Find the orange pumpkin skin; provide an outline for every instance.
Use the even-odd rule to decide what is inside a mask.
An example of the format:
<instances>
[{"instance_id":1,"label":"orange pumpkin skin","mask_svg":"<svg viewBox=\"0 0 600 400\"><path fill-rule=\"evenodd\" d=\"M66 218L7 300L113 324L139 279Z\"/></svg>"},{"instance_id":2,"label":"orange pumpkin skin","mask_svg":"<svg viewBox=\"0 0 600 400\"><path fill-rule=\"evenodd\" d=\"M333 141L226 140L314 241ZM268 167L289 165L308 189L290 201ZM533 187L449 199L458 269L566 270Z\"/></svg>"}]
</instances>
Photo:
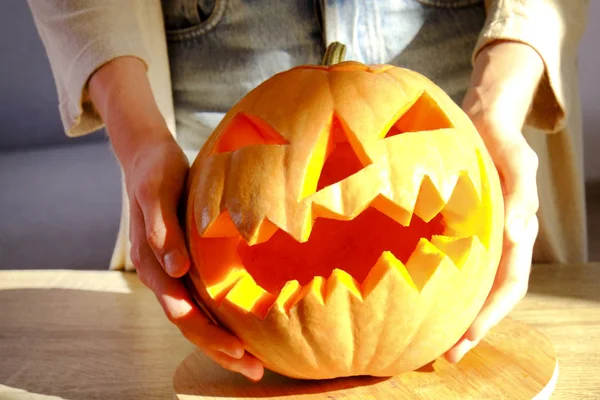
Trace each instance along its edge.
<instances>
[{"instance_id":1,"label":"orange pumpkin skin","mask_svg":"<svg viewBox=\"0 0 600 400\"><path fill-rule=\"evenodd\" d=\"M387 65L369 66L354 62L345 62L331 66L300 66L274 76L243 97L226 115L194 161L187 183L186 231L193 264L189 274L198 298L217 321L236 335L248 350L272 370L294 378L323 379L356 375L391 376L416 369L438 358L458 340L473 321L490 291L501 255L504 205L498 174L479 135L469 118L438 86L416 72Z\"/></svg>"}]
</instances>

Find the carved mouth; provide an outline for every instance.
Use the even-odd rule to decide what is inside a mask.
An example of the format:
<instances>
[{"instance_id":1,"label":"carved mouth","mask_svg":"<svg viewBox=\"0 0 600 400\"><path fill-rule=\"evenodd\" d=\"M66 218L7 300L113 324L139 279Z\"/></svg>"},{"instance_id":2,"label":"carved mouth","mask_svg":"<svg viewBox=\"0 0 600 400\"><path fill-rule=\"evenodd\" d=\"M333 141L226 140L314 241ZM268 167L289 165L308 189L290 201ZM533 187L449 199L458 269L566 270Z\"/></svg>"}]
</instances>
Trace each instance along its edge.
<instances>
[{"instance_id":1,"label":"carved mouth","mask_svg":"<svg viewBox=\"0 0 600 400\"><path fill-rule=\"evenodd\" d=\"M405 264L422 238L430 241L434 235L443 235L445 228L444 220L441 214L427 223L415 215L409 226L403 226L374 208L370 207L353 219L346 221L321 218L316 221L309 240L303 243L297 241L284 231L278 230L268 241L252 246L247 245L245 241L240 241L237 250L242 262L246 269L258 284L270 293L277 294L288 281L297 280L301 286L308 285L315 276L329 277L335 268L345 271L360 283L364 281L371 269L385 252Z\"/></svg>"},{"instance_id":2,"label":"carved mouth","mask_svg":"<svg viewBox=\"0 0 600 400\"><path fill-rule=\"evenodd\" d=\"M468 175L464 174L454 179L451 194L443 206L432 210L431 191L436 189L429 178L424 178L412 212L397 213L398 208L382 196L377 196L370 205L353 217L328 219L317 203L313 203L317 216L307 241L300 242L283 230L277 228L268 239L257 244L249 244L241 237L196 237L191 241L201 267L198 271L210 297L219 305L225 300L246 312L250 312L263 319L272 307L278 307L287 312L309 292L318 295L325 304L330 292L342 284L359 298L365 298L390 270L400 274L410 289L421 292L442 264L458 272L466 263L485 256L487 244L484 231L479 221L478 211L484 208Z\"/></svg>"}]
</instances>

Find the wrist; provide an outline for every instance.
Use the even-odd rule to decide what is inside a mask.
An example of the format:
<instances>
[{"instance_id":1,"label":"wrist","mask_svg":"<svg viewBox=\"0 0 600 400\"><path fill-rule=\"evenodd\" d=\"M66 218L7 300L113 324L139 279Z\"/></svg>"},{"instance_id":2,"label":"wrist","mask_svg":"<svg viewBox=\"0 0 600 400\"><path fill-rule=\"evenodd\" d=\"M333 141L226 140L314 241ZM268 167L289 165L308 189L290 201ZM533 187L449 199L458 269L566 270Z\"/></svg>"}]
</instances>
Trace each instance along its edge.
<instances>
[{"instance_id":1,"label":"wrist","mask_svg":"<svg viewBox=\"0 0 600 400\"><path fill-rule=\"evenodd\" d=\"M105 124L112 145L121 165L125 167L132 162L138 152L144 148L175 141L155 101L147 75L146 67L143 61L136 57L124 56L109 61L96 71L90 79L89 86L90 97L95 107Z\"/></svg>"},{"instance_id":2,"label":"wrist","mask_svg":"<svg viewBox=\"0 0 600 400\"><path fill-rule=\"evenodd\" d=\"M513 41L498 40L486 46L477 54L474 66L469 89L462 106L470 113L484 115L488 118L496 119L515 128L520 129L524 123L543 75L545 66L541 57L533 48L526 44Z\"/></svg>"},{"instance_id":3,"label":"wrist","mask_svg":"<svg viewBox=\"0 0 600 400\"><path fill-rule=\"evenodd\" d=\"M501 85L510 85L520 86L521 94L529 94L533 95L544 73L544 64L542 59L538 52L530 46L521 42L506 40L496 40L481 49L475 59L471 82L471 86L484 87L491 87Z\"/></svg>"}]
</instances>

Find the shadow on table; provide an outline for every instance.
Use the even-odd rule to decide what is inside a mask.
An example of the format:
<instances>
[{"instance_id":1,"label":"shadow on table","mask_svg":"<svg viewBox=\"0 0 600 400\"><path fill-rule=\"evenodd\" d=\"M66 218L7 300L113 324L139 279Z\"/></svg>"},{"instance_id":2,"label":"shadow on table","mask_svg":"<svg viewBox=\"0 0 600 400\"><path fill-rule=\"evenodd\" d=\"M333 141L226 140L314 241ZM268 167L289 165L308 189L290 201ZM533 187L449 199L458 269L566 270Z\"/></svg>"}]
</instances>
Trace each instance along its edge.
<instances>
[{"instance_id":1,"label":"shadow on table","mask_svg":"<svg viewBox=\"0 0 600 400\"><path fill-rule=\"evenodd\" d=\"M295 399L335 399L366 398L373 395L369 387L390 379L364 376L324 380L301 380L288 378L266 370L263 378L257 383L252 382L238 374L208 365L211 361L198 351L189 357L185 362L192 361L189 365L196 369L192 374L179 379L176 373L174 382L177 398L188 398L184 396L197 396L201 398L284 398L290 396ZM395 380L390 382L396 384Z\"/></svg>"}]
</instances>

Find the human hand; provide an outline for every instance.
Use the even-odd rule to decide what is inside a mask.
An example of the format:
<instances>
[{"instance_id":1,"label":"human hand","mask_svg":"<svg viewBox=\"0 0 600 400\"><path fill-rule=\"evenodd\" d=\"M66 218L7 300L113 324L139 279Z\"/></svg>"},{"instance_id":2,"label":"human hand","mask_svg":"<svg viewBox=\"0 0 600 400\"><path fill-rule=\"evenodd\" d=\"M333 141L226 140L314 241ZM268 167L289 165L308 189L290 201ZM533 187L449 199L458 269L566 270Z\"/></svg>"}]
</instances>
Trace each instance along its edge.
<instances>
[{"instance_id":1,"label":"human hand","mask_svg":"<svg viewBox=\"0 0 600 400\"><path fill-rule=\"evenodd\" d=\"M107 64L97 71L90 81L90 97L107 126L112 145L123 169L130 209L130 226L131 258L141 281L154 292L168 319L179 328L183 335L214 361L226 369L241 373L252 380L259 380L264 372L262 364L245 350L237 338L211 321L195 304L180 278L187 273L190 263L182 229L177 216L177 211L189 166L187 158L170 133L154 101L143 64L140 60L130 57L123 57Z\"/></svg>"},{"instance_id":2,"label":"human hand","mask_svg":"<svg viewBox=\"0 0 600 400\"><path fill-rule=\"evenodd\" d=\"M176 214L176 210L182 191L188 167L187 159L175 141L168 139L161 143L148 143L139 147L136 155L125 171L131 218L130 227L132 248L131 257L141 281L154 292L170 321L178 327L186 338L197 346L212 359L224 368L244 374L251 380L259 380L263 375L263 366L259 361L245 351L238 339L213 323L195 305L181 280L175 279L186 273L189 265L189 258Z\"/></svg>"},{"instance_id":3,"label":"human hand","mask_svg":"<svg viewBox=\"0 0 600 400\"><path fill-rule=\"evenodd\" d=\"M536 215L539 205L536 179L538 164L537 155L529 146L521 132L544 69L543 61L537 52L526 44L508 41L497 41L483 48L476 58L471 82L463 103L463 108L477 128L499 172L505 203L505 221L503 251L498 270L490 293L482 309L471 326L459 341L445 355L446 359L453 363L459 362L465 354L478 344L488 331L505 318L525 295L527 291L532 259L533 248L538 232L538 220Z\"/></svg>"}]
</instances>

